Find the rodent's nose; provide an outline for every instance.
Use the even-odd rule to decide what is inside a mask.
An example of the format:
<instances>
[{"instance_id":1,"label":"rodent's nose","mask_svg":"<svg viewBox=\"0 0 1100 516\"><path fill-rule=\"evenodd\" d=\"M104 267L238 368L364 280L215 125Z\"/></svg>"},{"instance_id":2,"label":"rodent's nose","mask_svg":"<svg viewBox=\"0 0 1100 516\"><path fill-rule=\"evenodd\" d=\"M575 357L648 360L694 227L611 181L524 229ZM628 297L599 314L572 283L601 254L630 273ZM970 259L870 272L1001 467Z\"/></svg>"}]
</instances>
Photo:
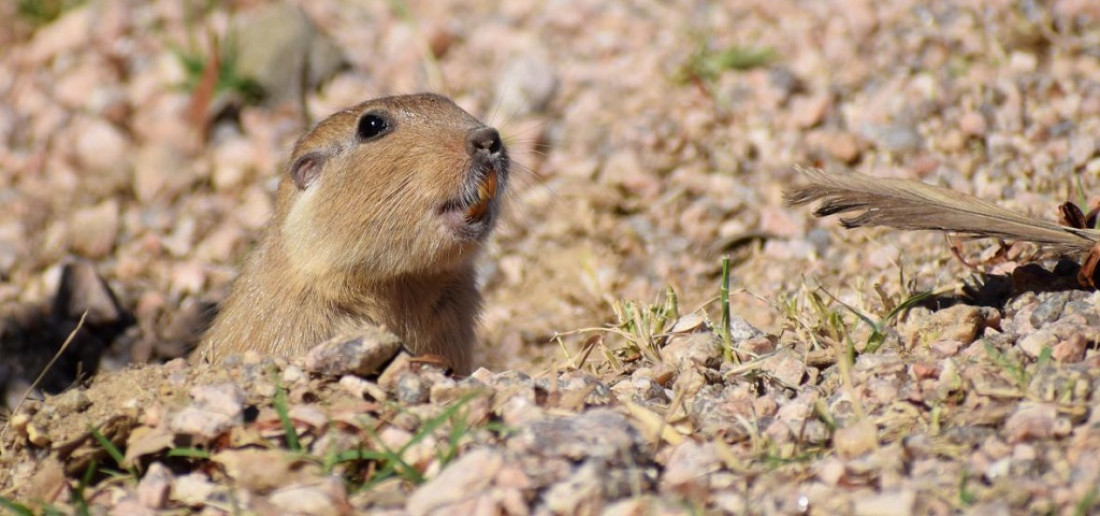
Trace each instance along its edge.
<instances>
[{"instance_id":1,"label":"rodent's nose","mask_svg":"<svg viewBox=\"0 0 1100 516\"><path fill-rule=\"evenodd\" d=\"M466 141L466 150L470 156L476 156L482 153L488 157L496 156L502 152L503 145L497 130L490 127L482 127L469 132Z\"/></svg>"}]
</instances>

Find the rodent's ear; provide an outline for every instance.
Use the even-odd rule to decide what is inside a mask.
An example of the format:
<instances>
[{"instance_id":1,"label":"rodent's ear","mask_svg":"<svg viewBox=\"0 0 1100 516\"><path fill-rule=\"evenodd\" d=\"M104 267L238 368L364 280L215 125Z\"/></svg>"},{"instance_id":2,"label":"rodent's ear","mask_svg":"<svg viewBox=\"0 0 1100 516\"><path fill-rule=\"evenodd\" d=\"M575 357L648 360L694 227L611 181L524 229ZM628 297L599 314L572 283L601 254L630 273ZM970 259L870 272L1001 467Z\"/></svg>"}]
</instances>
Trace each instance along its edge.
<instances>
[{"instance_id":1,"label":"rodent's ear","mask_svg":"<svg viewBox=\"0 0 1100 516\"><path fill-rule=\"evenodd\" d=\"M300 190L304 190L312 184L319 176L328 157L324 153L318 152L310 152L298 157L291 165L289 171L291 179Z\"/></svg>"}]
</instances>

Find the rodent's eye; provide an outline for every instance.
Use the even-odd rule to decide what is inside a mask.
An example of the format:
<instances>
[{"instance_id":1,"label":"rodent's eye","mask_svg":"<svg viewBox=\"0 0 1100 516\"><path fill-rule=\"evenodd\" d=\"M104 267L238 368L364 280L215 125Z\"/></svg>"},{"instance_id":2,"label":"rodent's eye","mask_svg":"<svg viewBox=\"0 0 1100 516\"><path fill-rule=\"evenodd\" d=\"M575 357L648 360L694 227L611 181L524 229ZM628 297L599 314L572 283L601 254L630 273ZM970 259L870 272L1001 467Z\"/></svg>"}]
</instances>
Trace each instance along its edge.
<instances>
[{"instance_id":1,"label":"rodent's eye","mask_svg":"<svg viewBox=\"0 0 1100 516\"><path fill-rule=\"evenodd\" d=\"M389 132L391 128L389 121L384 117L374 113L369 113L360 118L357 130L358 137L364 141L377 138Z\"/></svg>"}]
</instances>

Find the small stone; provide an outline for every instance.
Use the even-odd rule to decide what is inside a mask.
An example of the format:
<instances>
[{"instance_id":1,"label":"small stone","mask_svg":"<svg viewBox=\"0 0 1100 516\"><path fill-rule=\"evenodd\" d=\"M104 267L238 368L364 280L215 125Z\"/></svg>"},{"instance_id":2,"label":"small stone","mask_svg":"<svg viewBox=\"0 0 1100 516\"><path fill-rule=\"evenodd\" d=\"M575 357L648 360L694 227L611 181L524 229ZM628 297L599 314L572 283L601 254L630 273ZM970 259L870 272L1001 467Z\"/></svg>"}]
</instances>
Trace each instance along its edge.
<instances>
[{"instance_id":1,"label":"small stone","mask_svg":"<svg viewBox=\"0 0 1100 516\"><path fill-rule=\"evenodd\" d=\"M741 341L736 345L739 352L749 354L751 359L774 352L776 348L775 342L767 337L756 337Z\"/></svg>"},{"instance_id":2,"label":"small stone","mask_svg":"<svg viewBox=\"0 0 1100 516\"><path fill-rule=\"evenodd\" d=\"M854 163L860 155L862 151L860 141L856 135L848 132L830 131L822 134L817 138L818 142L828 154L841 163Z\"/></svg>"},{"instance_id":3,"label":"small stone","mask_svg":"<svg viewBox=\"0 0 1100 516\"><path fill-rule=\"evenodd\" d=\"M488 387L477 380L473 378L466 378L459 381L453 381L453 379L443 377L435 381L429 388L429 401L433 404L437 405L446 404L473 393L488 391Z\"/></svg>"},{"instance_id":4,"label":"small stone","mask_svg":"<svg viewBox=\"0 0 1100 516\"><path fill-rule=\"evenodd\" d=\"M536 47L521 52L504 66L500 77L496 82L496 100L495 105L499 111L509 117L516 117L543 111L549 103L558 87L558 78L550 57L544 49Z\"/></svg>"},{"instance_id":5,"label":"small stone","mask_svg":"<svg viewBox=\"0 0 1100 516\"><path fill-rule=\"evenodd\" d=\"M319 29L301 8L292 4L275 3L258 7L243 13L234 33L238 52L236 74L256 81L265 93L264 101L273 105L297 100L335 73L346 60L343 52L329 37L325 31ZM286 80L294 76L299 80Z\"/></svg>"},{"instance_id":6,"label":"small stone","mask_svg":"<svg viewBox=\"0 0 1100 516\"><path fill-rule=\"evenodd\" d=\"M138 484L137 489L137 497L140 504L148 509L161 509L165 507L169 497L173 476L170 470L160 462L152 462Z\"/></svg>"},{"instance_id":7,"label":"small stone","mask_svg":"<svg viewBox=\"0 0 1100 516\"><path fill-rule=\"evenodd\" d=\"M879 128L875 133L875 139L879 146L888 151L897 153L910 152L918 150L924 145L923 139L918 131L913 126L906 124L898 123Z\"/></svg>"},{"instance_id":8,"label":"small stone","mask_svg":"<svg viewBox=\"0 0 1100 516\"><path fill-rule=\"evenodd\" d=\"M1044 349L1052 348L1058 344L1059 340L1052 330L1042 329L1029 334L1020 339L1017 344L1021 351L1032 358L1036 358L1042 353Z\"/></svg>"},{"instance_id":9,"label":"small stone","mask_svg":"<svg viewBox=\"0 0 1100 516\"><path fill-rule=\"evenodd\" d=\"M50 445L52 441L48 434L38 428L38 426L33 423L28 423L25 428L27 439L32 444L39 447L46 447Z\"/></svg>"},{"instance_id":10,"label":"small stone","mask_svg":"<svg viewBox=\"0 0 1100 516\"><path fill-rule=\"evenodd\" d=\"M760 368L770 373L784 385L792 388L801 385L804 376L806 371L806 366L802 357L799 356L790 349L783 349L764 361Z\"/></svg>"},{"instance_id":11,"label":"small stone","mask_svg":"<svg viewBox=\"0 0 1100 516\"><path fill-rule=\"evenodd\" d=\"M826 457L813 466L815 473L819 479L827 485L832 486L837 486L845 477L847 470L844 461L834 457Z\"/></svg>"},{"instance_id":12,"label":"small stone","mask_svg":"<svg viewBox=\"0 0 1100 516\"><path fill-rule=\"evenodd\" d=\"M328 477L318 481L297 485L281 487L271 493L268 499L272 505L282 510L283 514L304 514L322 516L340 516L352 513L352 509L347 499L347 493L343 482L337 477Z\"/></svg>"},{"instance_id":13,"label":"small stone","mask_svg":"<svg viewBox=\"0 0 1100 516\"><path fill-rule=\"evenodd\" d=\"M253 491L266 491L292 483L314 478L319 475L320 469L318 465L308 463L293 453L277 449L244 448L239 450L231 449L215 453L211 460L220 465L228 477L237 485Z\"/></svg>"},{"instance_id":14,"label":"small stone","mask_svg":"<svg viewBox=\"0 0 1100 516\"><path fill-rule=\"evenodd\" d=\"M124 466L135 465L141 457L159 452L173 447L175 435L163 425L158 426L161 415L152 415L160 410L147 410L143 418L143 423L153 422L152 426L139 426L132 431L128 438L124 458Z\"/></svg>"},{"instance_id":15,"label":"small stone","mask_svg":"<svg viewBox=\"0 0 1100 516\"><path fill-rule=\"evenodd\" d=\"M233 224L226 224L216 229L205 238L197 247L194 255L197 260L203 263L229 262L235 254L237 246L245 237L245 233L240 226Z\"/></svg>"},{"instance_id":16,"label":"small stone","mask_svg":"<svg viewBox=\"0 0 1100 516\"><path fill-rule=\"evenodd\" d=\"M715 334L705 332L671 336L669 341L661 351L662 360L680 370L689 367L704 367L721 360L722 354L720 344Z\"/></svg>"},{"instance_id":17,"label":"small stone","mask_svg":"<svg viewBox=\"0 0 1100 516\"><path fill-rule=\"evenodd\" d=\"M27 49L27 59L32 63L43 64L60 54L71 52L86 46L92 37L92 28L95 24L94 10L88 4L80 7L65 11L58 19L46 25L36 32L35 36Z\"/></svg>"},{"instance_id":18,"label":"small stone","mask_svg":"<svg viewBox=\"0 0 1100 516\"><path fill-rule=\"evenodd\" d=\"M1057 412L1055 406L1047 404L1024 402L1017 409L1005 422L1001 433L1009 443L1017 443L1050 438L1053 434L1057 417Z\"/></svg>"},{"instance_id":19,"label":"small stone","mask_svg":"<svg viewBox=\"0 0 1100 516\"><path fill-rule=\"evenodd\" d=\"M916 492L911 489L890 489L877 493L873 493L866 496L858 497L854 500L854 514L870 516L904 516L913 514L916 500Z\"/></svg>"},{"instance_id":20,"label":"small stone","mask_svg":"<svg viewBox=\"0 0 1100 516\"><path fill-rule=\"evenodd\" d=\"M328 418L324 412L319 409L316 405L310 404L293 405L288 411L288 417L294 421L304 423L316 429L322 429L328 424Z\"/></svg>"},{"instance_id":21,"label":"small stone","mask_svg":"<svg viewBox=\"0 0 1100 516\"><path fill-rule=\"evenodd\" d=\"M735 343L745 340L755 338L766 337L767 335L740 316L731 314L729 328L731 341Z\"/></svg>"},{"instance_id":22,"label":"small stone","mask_svg":"<svg viewBox=\"0 0 1100 516\"><path fill-rule=\"evenodd\" d=\"M474 497L490 487L493 479L504 465L504 457L500 452L486 448L477 448L466 453L447 466L439 475L421 486L409 496L406 508L412 515L417 516L429 514L439 509Z\"/></svg>"},{"instance_id":23,"label":"small stone","mask_svg":"<svg viewBox=\"0 0 1100 516\"><path fill-rule=\"evenodd\" d=\"M54 408L62 413L72 413L81 412L88 408L92 403L83 389L71 389L59 395L51 400Z\"/></svg>"},{"instance_id":24,"label":"small stone","mask_svg":"<svg viewBox=\"0 0 1100 516\"><path fill-rule=\"evenodd\" d=\"M146 145L141 146L137 151L134 159L133 168L132 188L137 199L143 203L149 204L156 200L172 198L184 190L192 180L192 174L181 173L185 168L183 158L178 150L166 143L153 141Z\"/></svg>"},{"instance_id":25,"label":"small stone","mask_svg":"<svg viewBox=\"0 0 1100 516\"><path fill-rule=\"evenodd\" d=\"M673 333L687 333L694 332L705 327L705 318L701 315L697 313L692 313L679 317L668 332Z\"/></svg>"},{"instance_id":26,"label":"small stone","mask_svg":"<svg viewBox=\"0 0 1100 516\"><path fill-rule=\"evenodd\" d=\"M936 357L944 358L956 356L963 345L961 342L954 340L939 340L928 345L930 350Z\"/></svg>"},{"instance_id":27,"label":"small stone","mask_svg":"<svg viewBox=\"0 0 1100 516\"><path fill-rule=\"evenodd\" d=\"M790 120L792 125L798 129L806 129L817 125L821 122L832 107L832 94L823 91L813 97L797 96L792 99L790 110L791 116Z\"/></svg>"},{"instance_id":28,"label":"small stone","mask_svg":"<svg viewBox=\"0 0 1100 516\"><path fill-rule=\"evenodd\" d=\"M858 457L875 449L878 445L877 427L873 422L867 419L863 419L849 426L835 430L833 438L834 445L841 456L850 459Z\"/></svg>"},{"instance_id":29,"label":"small stone","mask_svg":"<svg viewBox=\"0 0 1100 516\"><path fill-rule=\"evenodd\" d=\"M1038 60L1035 54L1023 51L1015 51L1011 53L1009 60L1009 66L1011 70L1017 73L1032 73L1037 69Z\"/></svg>"},{"instance_id":30,"label":"small stone","mask_svg":"<svg viewBox=\"0 0 1100 516\"><path fill-rule=\"evenodd\" d=\"M212 179L216 190L221 191L229 191L235 189L243 183L254 166L254 151L251 144L246 138L237 137L221 143L213 151L214 166Z\"/></svg>"},{"instance_id":31,"label":"small stone","mask_svg":"<svg viewBox=\"0 0 1100 516\"><path fill-rule=\"evenodd\" d=\"M333 376L341 376L347 374L355 374L361 376L367 376L379 373L382 367L395 356L402 346L400 339L391 333L379 328L369 328L357 336L337 336L311 349L305 359L305 369L310 372Z\"/></svg>"},{"instance_id":32,"label":"small stone","mask_svg":"<svg viewBox=\"0 0 1100 516\"><path fill-rule=\"evenodd\" d=\"M959 304L936 312L928 316L915 318L906 325L903 330L906 340L913 346L923 346L929 343L941 340L955 340L967 345L975 340L984 326L984 321L980 308L972 306Z\"/></svg>"},{"instance_id":33,"label":"small stone","mask_svg":"<svg viewBox=\"0 0 1100 516\"><path fill-rule=\"evenodd\" d=\"M295 385L304 382L307 378L302 369L296 365L291 364L287 366L282 372L281 379L284 385Z\"/></svg>"},{"instance_id":34,"label":"small stone","mask_svg":"<svg viewBox=\"0 0 1100 516\"><path fill-rule=\"evenodd\" d=\"M978 111L968 111L959 118L959 128L964 134L969 136L980 137L985 135L987 131L987 125L984 117Z\"/></svg>"},{"instance_id":35,"label":"small stone","mask_svg":"<svg viewBox=\"0 0 1100 516\"><path fill-rule=\"evenodd\" d=\"M674 447L669 457L663 474L660 479L660 487L663 492L673 492L682 496L686 499L699 499L706 496L710 486L708 480L709 474L721 468L721 462L712 443L697 443L689 439Z\"/></svg>"},{"instance_id":36,"label":"small stone","mask_svg":"<svg viewBox=\"0 0 1100 516\"><path fill-rule=\"evenodd\" d=\"M1079 362L1084 359L1086 351L1088 347L1089 341L1083 334L1075 333L1054 345L1051 356L1058 362L1063 363L1070 363Z\"/></svg>"},{"instance_id":37,"label":"small stone","mask_svg":"<svg viewBox=\"0 0 1100 516\"><path fill-rule=\"evenodd\" d=\"M120 227L120 208L118 200L114 198L110 198L92 207L81 209L77 211L71 216L68 234L72 248L83 256L92 259L103 258L113 250Z\"/></svg>"},{"instance_id":38,"label":"small stone","mask_svg":"<svg viewBox=\"0 0 1100 516\"><path fill-rule=\"evenodd\" d=\"M520 428L508 441L508 446L526 453L534 453L544 457L561 457L572 460L599 458L611 461L625 463L643 458L635 456L643 442L640 432L621 414L609 409L595 409L576 415L534 421Z\"/></svg>"},{"instance_id":39,"label":"small stone","mask_svg":"<svg viewBox=\"0 0 1100 516\"><path fill-rule=\"evenodd\" d=\"M177 478L173 484L170 495L171 499L179 502L185 505L194 506L204 505L209 497L212 495L216 487L204 474L196 472L185 475Z\"/></svg>"},{"instance_id":40,"label":"small stone","mask_svg":"<svg viewBox=\"0 0 1100 516\"><path fill-rule=\"evenodd\" d=\"M394 390L396 398L403 403L410 404L418 404L426 402L429 396L429 389L424 380L420 375L410 372L406 372L399 376Z\"/></svg>"},{"instance_id":41,"label":"small stone","mask_svg":"<svg viewBox=\"0 0 1100 516\"><path fill-rule=\"evenodd\" d=\"M195 407L187 407L172 416L169 422L169 428L174 432L184 434L213 438L228 430L238 422L226 415L202 410Z\"/></svg>"},{"instance_id":42,"label":"small stone","mask_svg":"<svg viewBox=\"0 0 1100 516\"><path fill-rule=\"evenodd\" d=\"M168 425L174 432L213 438L228 430L233 426L242 422L245 394L239 387L233 384L222 384L209 386L199 386L191 389L191 395L195 402L194 405L186 407L172 416Z\"/></svg>"},{"instance_id":43,"label":"small stone","mask_svg":"<svg viewBox=\"0 0 1100 516\"><path fill-rule=\"evenodd\" d=\"M192 294L197 295L203 292L206 281L206 273L204 265L195 259L175 263L171 269L171 277L170 279L172 292L184 295Z\"/></svg>"},{"instance_id":44,"label":"small stone","mask_svg":"<svg viewBox=\"0 0 1100 516\"><path fill-rule=\"evenodd\" d=\"M243 404L246 398L245 392L237 384L227 383L213 385L197 386L191 389L190 394L196 405L205 410L234 417L239 416L243 411Z\"/></svg>"},{"instance_id":45,"label":"small stone","mask_svg":"<svg viewBox=\"0 0 1100 516\"><path fill-rule=\"evenodd\" d=\"M385 401L388 397L385 391L375 383L354 375L345 375L340 378L339 385L357 398L367 398L379 401Z\"/></svg>"},{"instance_id":46,"label":"small stone","mask_svg":"<svg viewBox=\"0 0 1100 516\"><path fill-rule=\"evenodd\" d=\"M595 461L587 461L571 473L569 477L551 486L544 495L547 508L554 514L598 514L607 498L612 498L606 491L609 486L610 480L605 466Z\"/></svg>"},{"instance_id":47,"label":"small stone","mask_svg":"<svg viewBox=\"0 0 1100 516\"><path fill-rule=\"evenodd\" d=\"M95 118L88 121L81 129L75 142L77 158L80 164L93 172L100 172L118 170L126 168L130 151L130 143L124 134L110 123L102 119Z\"/></svg>"}]
</instances>

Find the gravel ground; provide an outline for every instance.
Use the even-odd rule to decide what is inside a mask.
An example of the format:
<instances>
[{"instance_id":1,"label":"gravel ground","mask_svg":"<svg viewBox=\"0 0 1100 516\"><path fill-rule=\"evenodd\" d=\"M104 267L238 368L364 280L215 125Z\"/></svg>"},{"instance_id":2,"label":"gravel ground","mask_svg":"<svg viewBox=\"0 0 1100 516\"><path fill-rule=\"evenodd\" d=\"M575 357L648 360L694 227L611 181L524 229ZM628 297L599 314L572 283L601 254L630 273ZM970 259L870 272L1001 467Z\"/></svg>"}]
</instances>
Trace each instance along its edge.
<instances>
[{"instance_id":1,"label":"gravel ground","mask_svg":"<svg viewBox=\"0 0 1100 516\"><path fill-rule=\"evenodd\" d=\"M796 164L941 184L1041 218L1056 220L1059 203L1096 206L1100 167L1100 7L1096 2L919 1L558 2L208 2L21 0L0 5L0 108L0 301L6 317L0 342L0 388L13 408L71 331L76 337L39 386L56 396L25 402L10 414L1 437L0 499L8 510L144 514L171 512L493 514L808 513L812 514L1087 513L1100 510L1100 372L1100 295L1074 287L1075 265L1026 244L946 239L939 233L851 230L783 204L782 191L797 182ZM274 186L292 142L312 121L365 98L427 90L443 93L501 131L519 165L506 217L482 260L486 305L476 374L459 381L401 355L382 370L322 367L314 355L287 361L247 355L222 366L191 368L183 360L272 211ZM730 325L722 324L722 256L730 256ZM358 353L390 355L380 339L363 339Z\"/></svg>"}]
</instances>

